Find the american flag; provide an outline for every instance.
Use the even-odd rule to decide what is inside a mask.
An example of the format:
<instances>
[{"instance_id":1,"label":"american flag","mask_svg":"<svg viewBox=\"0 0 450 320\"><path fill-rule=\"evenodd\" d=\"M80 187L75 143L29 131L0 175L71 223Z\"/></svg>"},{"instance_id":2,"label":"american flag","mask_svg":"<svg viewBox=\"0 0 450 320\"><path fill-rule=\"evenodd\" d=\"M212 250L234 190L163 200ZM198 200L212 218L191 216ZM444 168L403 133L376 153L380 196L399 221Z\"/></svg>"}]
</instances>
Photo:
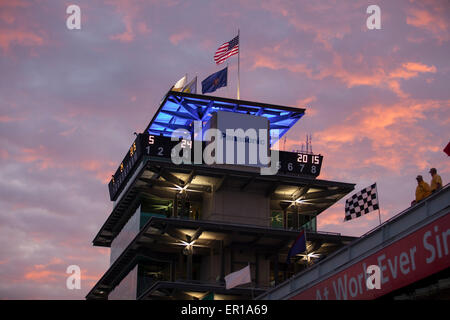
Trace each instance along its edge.
<instances>
[{"instance_id":1,"label":"american flag","mask_svg":"<svg viewBox=\"0 0 450 320\"><path fill-rule=\"evenodd\" d=\"M225 60L239 52L239 35L238 35L230 41L223 44L218 48L214 56L214 60L217 65L218 65L224 62Z\"/></svg>"}]
</instances>

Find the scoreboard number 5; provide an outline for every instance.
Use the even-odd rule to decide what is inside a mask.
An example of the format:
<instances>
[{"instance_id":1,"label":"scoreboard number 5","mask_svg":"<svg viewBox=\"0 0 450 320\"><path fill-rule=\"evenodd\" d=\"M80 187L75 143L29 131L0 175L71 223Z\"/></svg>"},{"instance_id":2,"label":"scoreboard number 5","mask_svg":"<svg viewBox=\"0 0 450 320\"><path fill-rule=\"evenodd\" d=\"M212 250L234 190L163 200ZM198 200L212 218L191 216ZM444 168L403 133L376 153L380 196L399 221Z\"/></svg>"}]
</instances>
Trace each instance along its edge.
<instances>
[{"instance_id":1,"label":"scoreboard number 5","mask_svg":"<svg viewBox=\"0 0 450 320\"><path fill-rule=\"evenodd\" d=\"M153 135L149 135L148 142L149 146L146 147L147 155L150 155L150 151L151 149L150 145L153 145L154 143L154 137Z\"/></svg>"}]
</instances>

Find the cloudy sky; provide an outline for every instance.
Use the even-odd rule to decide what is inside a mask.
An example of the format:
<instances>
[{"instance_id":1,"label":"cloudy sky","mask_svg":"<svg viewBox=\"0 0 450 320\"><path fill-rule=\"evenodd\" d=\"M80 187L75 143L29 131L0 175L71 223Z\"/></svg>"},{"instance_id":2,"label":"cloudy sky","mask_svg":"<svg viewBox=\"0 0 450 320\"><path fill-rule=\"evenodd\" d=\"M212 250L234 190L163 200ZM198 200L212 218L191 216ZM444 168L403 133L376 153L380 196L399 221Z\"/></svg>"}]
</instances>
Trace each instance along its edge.
<instances>
[{"instance_id":1,"label":"cloudy sky","mask_svg":"<svg viewBox=\"0 0 450 320\"><path fill-rule=\"evenodd\" d=\"M109 249L92 247L91 241L112 209L107 190L107 183L133 139L133 132L144 130L168 89L184 74L202 79L221 68L214 65L213 56L217 47L241 32L241 99L308 108L306 114L287 135L287 149L298 149L308 133L313 134L313 151L325 155L320 178L357 183L357 190L377 181L383 221L408 207L414 195L417 173L429 180L428 168L435 166L446 184L450 179L449 158L441 151L450 140L450 6L448 0L346 1L271 1L93 0L56 1L52 0L0 0L0 298L82 299L107 268L109 261ZM347 235L360 236L379 224L375 213L343 224L343 200L318 217L318 230L340 232ZM82 290L66 290L66 267L72 264L80 265L82 272ZM216 95L235 98L237 58L229 58L230 86L216 91ZM68 30L66 9L72 3L81 7L81 30ZM381 30L367 30L367 6L377 4L381 9Z\"/></svg>"}]
</instances>

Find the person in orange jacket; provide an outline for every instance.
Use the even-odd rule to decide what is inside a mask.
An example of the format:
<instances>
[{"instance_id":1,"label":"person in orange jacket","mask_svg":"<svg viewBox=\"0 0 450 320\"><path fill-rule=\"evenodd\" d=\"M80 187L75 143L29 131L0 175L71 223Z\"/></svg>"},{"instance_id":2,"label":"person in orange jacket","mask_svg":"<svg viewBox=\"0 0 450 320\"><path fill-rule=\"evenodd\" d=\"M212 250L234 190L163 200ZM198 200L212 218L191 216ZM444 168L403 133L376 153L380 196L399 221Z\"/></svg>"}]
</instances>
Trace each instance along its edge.
<instances>
[{"instance_id":1,"label":"person in orange jacket","mask_svg":"<svg viewBox=\"0 0 450 320\"><path fill-rule=\"evenodd\" d=\"M416 179L418 183L415 194L416 196L416 200L415 198L416 203L417 203L427 197L431 194L431 189L429 185L424 181L422 176L420 175L419 174L416 178Z\"/></svg>"},{"instance_id":2,"label":"person in orange jacket","mask_svg":"<svg viewBox=\"0 0 450 320\"><path fill-rule=\"evenodd\" d=\"M431 191L433 193L441 189L443 184L442 182L442 178L437 174L437 170L435 168L431 168L429 172L431 174L432 178L430 185Z\"/></svg>"}]
</instances>

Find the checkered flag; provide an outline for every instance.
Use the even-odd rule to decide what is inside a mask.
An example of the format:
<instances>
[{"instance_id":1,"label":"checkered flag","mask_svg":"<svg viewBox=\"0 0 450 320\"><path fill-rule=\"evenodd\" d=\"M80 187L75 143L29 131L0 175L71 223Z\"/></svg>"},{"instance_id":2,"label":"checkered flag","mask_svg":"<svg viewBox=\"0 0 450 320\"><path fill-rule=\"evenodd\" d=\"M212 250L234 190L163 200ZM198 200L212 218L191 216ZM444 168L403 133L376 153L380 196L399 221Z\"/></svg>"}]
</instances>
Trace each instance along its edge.
<instances>
[{"instance_id":1,"label":"checkered flag","mask_svg":"<svg viewBox=\"0 0 450 320\"><path fill-rule=\"evenodd\" d=\"M362 190L346 200L345 209L345 217L344 222L361 216L375 210L379 210L379 205L377 191L376 182L374 184Z\"/></svg>"}]
</instances>

